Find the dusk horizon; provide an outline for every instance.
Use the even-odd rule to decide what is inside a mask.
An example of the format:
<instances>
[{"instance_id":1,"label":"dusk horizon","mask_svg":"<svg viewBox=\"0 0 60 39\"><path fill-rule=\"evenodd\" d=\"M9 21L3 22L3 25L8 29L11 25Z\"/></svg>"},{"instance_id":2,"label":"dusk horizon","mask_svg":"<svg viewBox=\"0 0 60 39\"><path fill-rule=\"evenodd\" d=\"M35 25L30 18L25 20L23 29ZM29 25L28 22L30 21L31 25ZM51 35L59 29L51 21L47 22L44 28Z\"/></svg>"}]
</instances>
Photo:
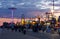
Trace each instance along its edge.
<instances>
[{"instance_id":1,"label":"dusk horizon","mask_svg":"<svg viewBox=\"0 0 60 39\"><path fill-rule=\"evenodd\" d=\"M4 17L11 18L11 10L8 9L13 7L17 9L15 10L14 11L14 17L17 18L21 18L21 14L24 14L26 18L34 17L38 15L41 16L43 13L43 16L46 12L50 13L51 11L52 9L53 11L53 0L43 0L45 1L41 0L8 0L10 1L6 0L7 1L3 0L0 0L0 17ZM60 13L60 0L54 0L54 12L56 12Z\"/></svg>"}]
</instances>

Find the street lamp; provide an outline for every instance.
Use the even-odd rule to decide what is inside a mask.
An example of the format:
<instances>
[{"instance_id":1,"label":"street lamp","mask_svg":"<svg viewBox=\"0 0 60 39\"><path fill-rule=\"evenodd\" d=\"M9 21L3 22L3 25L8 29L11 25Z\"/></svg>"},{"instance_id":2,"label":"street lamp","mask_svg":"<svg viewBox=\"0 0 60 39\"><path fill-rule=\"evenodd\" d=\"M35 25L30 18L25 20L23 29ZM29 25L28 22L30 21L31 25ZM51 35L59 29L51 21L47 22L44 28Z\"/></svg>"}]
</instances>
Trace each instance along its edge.
<instances>
[{"instance_id":1,"label":"street lamp","mask_svg":"<svg viewBox=\"0 0 60 39\"><path fill-rule=\"evenodd\" d=\"M21 24L24 25L25 23L25 15L23 14L21 14Z\"/></svg>"},{"instance_id":2,"label":"street lamp","mask_svg":"<svg viewBox=\"0 0 60 39\"><path fill-rule=\"evenodd\" d=\"M48 21L50 17L49 17L51 13L47 12L46 13L46 18L48 18Z\"/></svg>"},{"instance_id":3,"label":"street lamp","mask_svg":"<svg viewBox=\"0 0 60 39\"><path fill-rule=\"evenodd\" d=\"M7 8L11 10L11 14L12 22L13 22L14 17L13 19L14 15L14 10L15 10L17 9L13 7L11 8Z\"/></svg>"}]
</instances>

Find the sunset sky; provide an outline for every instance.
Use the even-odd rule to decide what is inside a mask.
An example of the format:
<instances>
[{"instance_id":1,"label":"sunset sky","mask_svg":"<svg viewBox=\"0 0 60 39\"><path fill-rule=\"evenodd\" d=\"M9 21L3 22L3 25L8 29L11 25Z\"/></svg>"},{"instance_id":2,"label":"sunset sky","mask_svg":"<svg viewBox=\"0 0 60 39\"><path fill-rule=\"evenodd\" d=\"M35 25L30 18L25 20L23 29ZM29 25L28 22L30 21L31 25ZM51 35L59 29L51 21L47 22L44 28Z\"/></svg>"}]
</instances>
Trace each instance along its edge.
<instances>
[{"instance_id":1,"label":"sunset sky","mask_svg":"<svg viewBox=\"0 0 60 39\"><path fill-rule=\"evenodd\" d=\"M21 14L25 14L26 17L33 17L37 15L41 15L43 13L51 11L53 4L53 0L0 0L0 17L9 17L10 19L11 15L11 10L10 10L7 8L13 7L17 8L14 13L14 17L20 18L21 16ZM55 11L60 12L60 0L54 0L54 7Z\"/></svg>"}]
</instances>

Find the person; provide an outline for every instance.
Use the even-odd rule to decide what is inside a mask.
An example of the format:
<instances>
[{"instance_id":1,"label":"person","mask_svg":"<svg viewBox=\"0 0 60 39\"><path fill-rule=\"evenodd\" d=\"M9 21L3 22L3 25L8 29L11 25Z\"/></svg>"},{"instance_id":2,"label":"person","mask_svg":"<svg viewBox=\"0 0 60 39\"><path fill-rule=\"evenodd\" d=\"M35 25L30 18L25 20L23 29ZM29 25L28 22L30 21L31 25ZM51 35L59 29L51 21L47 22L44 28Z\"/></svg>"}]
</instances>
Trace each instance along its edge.
<instances>
[{"instance_id":1,"label":"person","mask_svg":"<svg viewBox=\"0 0 60 39\"><path fill-rule=\"evenodd\" d=\"M60 17L59 15L58 21L58 25L60 28Z\"/></svg>"},{"instance_id":2,"label":"person","mask_svg":"<svg viewBox=\"0 0 60 39\"><path fill-rule=\"evenodd\" d=\"M58 33L60 36L60 17L59 15L58 22Z\"/></svg>"},{"instance_id":3,"label":"person","mask_svg":"<svg viewBox=\"0 0 60 39\"><path fill-rule=\"evenodd\" d=\"M26 29L24 28L23 33L25 36L26 32Z\"/></svg>"},{"instance_id":4,"label":"person","mask_svg":"<svg viewBox=\"0 0 60 39\"><path fill-rule=\"evenodd\" d=\"M14 27L15 29L15 33L18 29L20 24L21 23L17 22Z\"/></svg>"},{"instance_id":5,"label":"person","mask_svg":"<svg viewBox=\"0 0 60 39\"><path fill-rule=\"evenodd\" d=\"M60 28L58 28L58 33L60 36Z\"/></svg>"},{"instance_id":6,"label":"person","mask_svg":"<svg viewBox=\"0 0 60 39\"><path fill-rule=\"evenodd\" d=\"M17 25L14 26L15 32L17 31Z\"/></svg>"},{"instance_id":7,"label":"person","mask_svg":"<svg viewBox=\"0 0 60 39\"><path fill-rule=\"evenodd\" d=\"M56 18L54 17L52 17L51 24L51 30L54 34L54 31L56 31L55 27L56 25Z\"/></svg>"},{"instance_id":8,"label":"person","mask_svg":"<svg viewBox=\"0 0 60 39\"><path fill-rule=\"evenodd\" d=\"M8 22L3 22L3 26L4 28L8 28Z\"/></svg>"},{"instance_id":9,"label":"person","mask_svg":"<svg viewBox=\"0 0 60 39\"><path fill-rule=\"evenodd\" d=\"M38 25L35 20L33 26L32 24L33 27L32 28L33 32L38 32Z\"/></svg>"},{"instance_id":10,"label":"person","mask_svg":"<svg viewBox=\"0 0 60 39\"><path fill-rule=\"evenodd\" d=\"M20 33L21 31L21 25L19 25L18 30Z\"/></svg>"},{"instance_id":11,"label":"person","mask_svg":"<svg viewBox=\"0 0 60 39\"><path fill-rule=\"evenodd\" d=\"M51 21L51 24L55 27L56 22L56 18L53 17Z\"/></svg>"},{"instance_id":12,"label":"person","mask_svg":"<svg viewBox=\"0 0 60 39\"><path fill-rule=\"evenodd\" d=\"M39 30L40 31L41 31L42 25L41 24L38 26Z\"/></svg>"},{"instance_id":13,"label":"person","mask_svg":"<svg viewBox=\"0 0 60 39\"><path fill-rule=\"evenodd\" d=\"M12 32L14 29L15 24L13 22L12 21L10 25Z\"/></svg>"},{"instance_id":14,"label":"person","mask_svg":"<svg viewBox=\"0 0 60 39\"><path fill-rule=\"evenodd\" d=\"M46 23L43 21L41 21L41 30L44 32L46 30L46 26L44 24Z\"/></svg>"}]
</instances>

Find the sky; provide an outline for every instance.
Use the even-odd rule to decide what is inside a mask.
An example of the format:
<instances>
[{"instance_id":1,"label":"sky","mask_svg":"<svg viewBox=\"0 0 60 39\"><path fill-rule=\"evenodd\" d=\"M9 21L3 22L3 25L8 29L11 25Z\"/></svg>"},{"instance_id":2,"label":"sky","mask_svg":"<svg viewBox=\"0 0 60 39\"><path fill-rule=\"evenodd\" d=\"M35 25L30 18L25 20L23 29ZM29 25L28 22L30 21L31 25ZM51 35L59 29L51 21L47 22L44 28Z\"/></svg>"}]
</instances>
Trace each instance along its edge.
<instances>
[{"instance_id":1,"label":"sky","mask_svg":"<svg viewBox=\"0 0 60 39\"><path fill-rule=\"evenodd\" d=\"M41 15L46 12L50 12L52 10L53 4L53 0L0 0L0 17L11 17L11 10L7 9L13 7L17 8L18 9L14 10L14 17L20 18L21 16L21 14L23 14L27 17L33 17L39 15ZM59 12L60 10L60 0L54 0L54 10Z\"/></svg>"}]
</instances>

